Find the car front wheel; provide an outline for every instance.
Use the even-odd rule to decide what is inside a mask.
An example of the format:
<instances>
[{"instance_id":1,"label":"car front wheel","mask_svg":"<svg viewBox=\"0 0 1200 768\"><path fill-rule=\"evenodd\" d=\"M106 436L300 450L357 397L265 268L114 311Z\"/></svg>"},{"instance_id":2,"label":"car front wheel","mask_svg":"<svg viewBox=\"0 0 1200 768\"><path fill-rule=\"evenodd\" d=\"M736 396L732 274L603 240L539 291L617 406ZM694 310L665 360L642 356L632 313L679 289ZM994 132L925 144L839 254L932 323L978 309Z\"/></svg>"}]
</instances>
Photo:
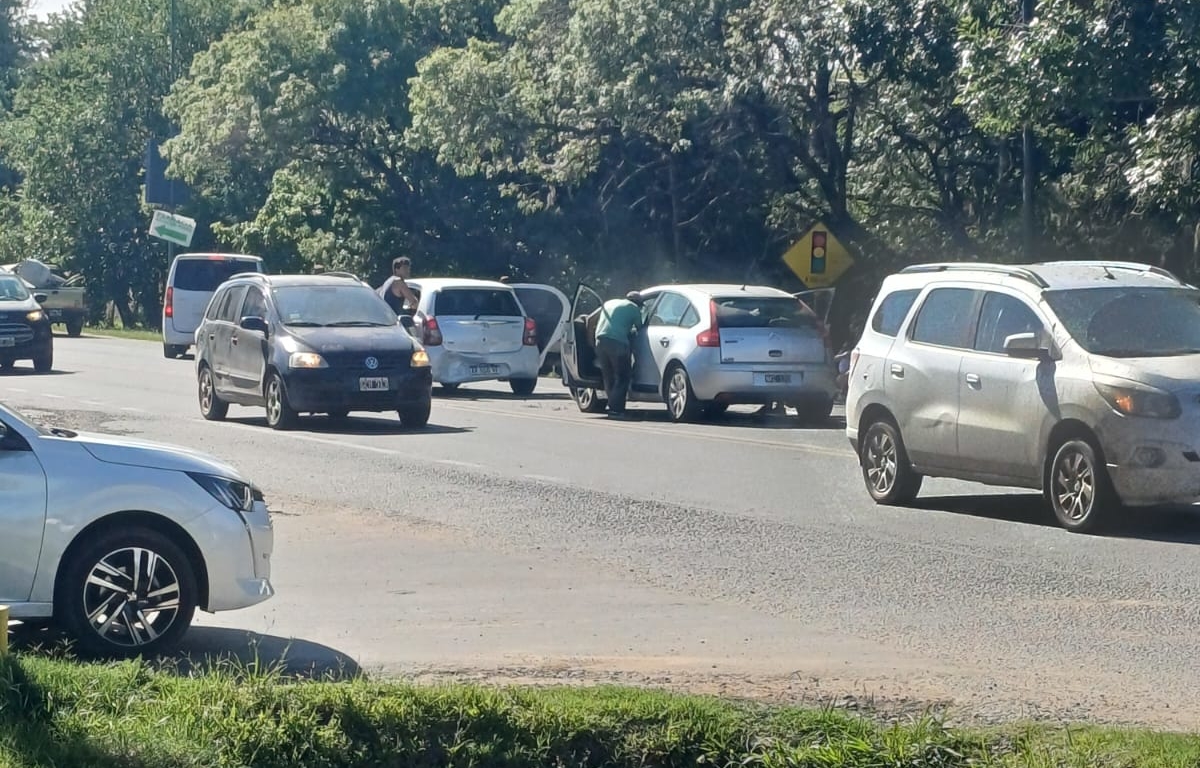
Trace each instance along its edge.
<instances>
[{"instance_id":1,"label":"car front wheel","mask_svg":"<svg viewBox=\"0 0 1200 768\"><path fill-rule=\"evenodd\" d=\"M422 428L427 425L431 415L431 402L427 401L422 404L405 408L398 411L402 426L406 428Z\"/></svg>"},{"instance_id":2,"label":"car front wheel","mask_svg":"<svg viewBox=\"0 0 1200 768\"><path fill-rule=\"evenodd\" d=\"M161 653L172 649L189 629L197 606L198 588L192 565L179 546L161 533L147 528L134 527L106 532L85 544L72 555L56 588L56 618L74 639L84 654L99 656L126 656Z\"/></svg>"},{"instance_id":3,"label":"car front wheel","mask_svg":"<svg viewBox=\"0 0 1200 768\"><path fill-rule=\"evenodd\" d=\"M1046 495L1060 525L1068 531L1086 533L1099 530L1107 523L1119 505L1105 467L1092 443L1084 439L1077 438L1065 441L1055 453L1050 466Z\"/></svg>"},{"instance_id":4,"label":"car front wheel","mask_svg":"<svg viewBox=\"0 0 1200 768\"><path fill-rule=\"evenodd\" d=\"M273 372L269 374L265 390L266 411L268 426L274 429L281 430L290 429L296 424L297 414L288 401L285 388L281 378L278 373Z\"/></svg>"}]
</instances>

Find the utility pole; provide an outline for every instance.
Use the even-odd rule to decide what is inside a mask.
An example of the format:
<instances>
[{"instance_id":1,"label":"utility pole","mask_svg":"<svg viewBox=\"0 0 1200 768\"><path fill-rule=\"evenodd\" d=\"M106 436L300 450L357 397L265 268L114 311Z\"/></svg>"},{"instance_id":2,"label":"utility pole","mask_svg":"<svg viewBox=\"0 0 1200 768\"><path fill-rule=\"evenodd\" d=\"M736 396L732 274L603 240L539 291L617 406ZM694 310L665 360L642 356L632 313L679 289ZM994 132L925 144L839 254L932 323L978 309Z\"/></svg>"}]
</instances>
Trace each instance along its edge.
<instances>
[{"instance_id":1,"label":"utility pole","mask_svg":"<svg viewBox=\"0 0 1200 768\"><path fill-rule=\"evenodd\" d=\"M177 0L169 0L169 54L168 73L169 83L173 85L177 77L177 29L176 25L177 13ZM164 178L167 182L168 196L168 212L174 214L176 210L175 197L175 185L171 179L166 178L164 173ZM175 254L175 244L168 240L168 269L174 260Z\"/></svg>"},{"instance_id":2,"label":"utility pole","mask_svg":"<svg viewBox=\"0 0 1200 768\"><path fill-rule=\"evenodd\" d=\"M1023 128L1022 217L1022 236L1023 254L1026 261L1033 261L1035 257L1035 235L1034 200L1036 175L1035 164L1035 140L1031 119L1026 119ZM1022 20L1025 34L1028 34L1028 29L1034 18L1035 0L1021 0Z\"/></svg>"}]
</instances>

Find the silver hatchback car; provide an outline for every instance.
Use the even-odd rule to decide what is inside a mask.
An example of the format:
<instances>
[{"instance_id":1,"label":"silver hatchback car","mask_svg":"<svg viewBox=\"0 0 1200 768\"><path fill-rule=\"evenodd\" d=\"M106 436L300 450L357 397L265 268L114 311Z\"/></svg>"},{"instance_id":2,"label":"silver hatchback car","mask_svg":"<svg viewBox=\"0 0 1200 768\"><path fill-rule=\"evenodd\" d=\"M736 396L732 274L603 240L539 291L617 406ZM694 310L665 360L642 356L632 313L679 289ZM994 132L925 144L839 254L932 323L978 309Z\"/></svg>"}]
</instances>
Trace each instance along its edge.
<instances>
[{"instance_id":1,"label":"silver hatchback car","mask_svg":"<svg viewBox=\"0 0 1200 768\"><path fill-rule=\"evenodd\" d=\"M768 286L709 284L655 286L639 291L644 299L641 325L633 345L634 363L629 401L666 403L672 421L690 421L719 414L733 404L763 404L780 401L796 407L803 419L819 421L829 417L837 390L835 368L824 321L794 295ZM562 347L563 380L582 411L596 414L606 409L601 373L595 361L595 326L603 300L588 285L579 285L571 308L572 328L564 335Z\"/></svg>"},{"instance_id":2,"label":"silver hatchback car","mask_svg":"<svg viewBox=\"0 0 1200 768\"><path fill-rule=\"evenodd\" d=\"M1200 500L1200 291L1159 268L1124 262L1077 261L1011 266L992 264L931 264L912 266L884 280L852 358L846 406L848 438L858 454L867 490L878 503L903 504L915 498L926 475L1042 490L1061 525L1072 531L1094 531L1121 508Z\"/></svg>"}]
</instances>

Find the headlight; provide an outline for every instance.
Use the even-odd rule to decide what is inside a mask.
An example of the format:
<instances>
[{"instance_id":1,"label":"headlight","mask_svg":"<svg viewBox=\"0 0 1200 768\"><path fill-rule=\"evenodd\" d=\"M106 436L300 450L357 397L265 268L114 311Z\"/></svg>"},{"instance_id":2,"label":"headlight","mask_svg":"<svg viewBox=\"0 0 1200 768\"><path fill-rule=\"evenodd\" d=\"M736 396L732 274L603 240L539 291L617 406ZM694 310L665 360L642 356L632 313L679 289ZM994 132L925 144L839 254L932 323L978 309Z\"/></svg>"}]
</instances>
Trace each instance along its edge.
<instances>
[{"instance_id":1,"label":"headlight","mask_svg":"<svg viewBox=\"0 0 1200 768\"><path fill-rule=\"evenodd\" d=\"M290 368L323 368L327 367L327 363L321 355L309 352L295 352L290 355L289 364Z\"/></svg>"},{"instance_id":2,"label":"headlight","mask_svg":"<svg viewBox=\"0 0 1200 768\"><path fill-rule=\"evenodd\" d=\"M427 352L423 349L417 349L412 353L410 365L414 368L429 367L430 365L430 361Z\"/></svg>"},{"instance_id":3,"label":"headlight","mask_svg":"<svg viewBox=\"0 0 1200 768\"><path fill-rule=\"evenodd\" d=\"M30 322L40 322L45 316L44 311L40 310L34 310L26 314L26 320Z\"/></svg>"},{"instance_id":4,"label":"headlight","mask_svg":"<svg viewBox=\"0 0 1200 768\"><path fill-rule=\"evenodd\" d=\"M1145 386L1122 386L1096 382L1095 386L1100 395L1105 399L1112 408L1123 415L1163 419L1173 419L1180 416L1181 410L1178 398L1169 392Z\"/></svg>"},{"instance_id":5,"label":"headlight","mask_svg":"<svg viewBox=\"0 0 1200 768\"><path fill-rule=\"evenodd\" d=\"M197 483L222 504L232 510L240 512L248 512L253 506L253 502L263 500L262 494L251 486L243 482L221 477L199 473L186 473Z\"/></svg>"}]
</instances>

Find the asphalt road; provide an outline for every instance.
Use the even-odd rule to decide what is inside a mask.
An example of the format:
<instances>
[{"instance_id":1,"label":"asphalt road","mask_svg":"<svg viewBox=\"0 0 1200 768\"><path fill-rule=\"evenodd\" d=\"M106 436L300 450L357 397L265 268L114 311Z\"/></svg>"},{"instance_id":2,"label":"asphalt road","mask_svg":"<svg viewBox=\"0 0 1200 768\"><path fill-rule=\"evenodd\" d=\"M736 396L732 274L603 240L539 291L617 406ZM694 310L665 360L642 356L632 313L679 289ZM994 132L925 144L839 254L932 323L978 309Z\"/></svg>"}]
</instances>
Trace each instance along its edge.
<instances>
[{"instance_id":1,"label":"asphalt road","mask_svg":"<svg viewBox=\"0 0 1200 768\"><path fill-rule=\"evenodd\" d=\"M0 377L0 399L42 421L201 447L239 465L263 487L277 515L276 598L254 609L199 617L192 650L206 651L241 644L282 649L303 660L359 666L369 673L526 680L571 679L630 681L793 700L844 694L917 702L953 702L961 711L989 718L1043 716L1193 726L1200 713L1196 700L1200 521L1189 509L1144 513L1116 537L1085 537L1058 530L1034 494L928 480L917 509L879 508L867 496L837 413L823 428L800 428L793 418L756 417L743 408L709 425L672 425L661 407L635 406L638 420L614 423L578 412L558 380L544 379L531 398L514 398L504 385L480 385L436 396L430 428L405 432L392 415L358 414L340 428L317 416L287 434L269 430L258 410L233 407L226 423L206 423L198 414L192 361L166 360L155 343L87 336L56 339L56 372L40 377L25 367Z\"/></svg>"}]
</instances>

